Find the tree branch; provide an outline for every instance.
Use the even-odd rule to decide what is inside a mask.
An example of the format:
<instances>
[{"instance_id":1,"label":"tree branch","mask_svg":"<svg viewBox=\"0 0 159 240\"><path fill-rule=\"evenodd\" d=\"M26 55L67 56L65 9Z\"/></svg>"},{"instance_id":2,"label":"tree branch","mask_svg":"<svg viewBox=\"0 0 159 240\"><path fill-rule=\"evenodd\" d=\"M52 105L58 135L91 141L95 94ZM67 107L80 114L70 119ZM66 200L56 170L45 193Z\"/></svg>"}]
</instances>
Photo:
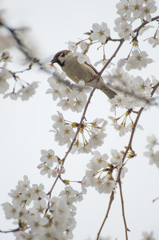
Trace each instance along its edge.
<instances>
[{"instance_id":1,"label":"tree branch","mask_svg":"<svg viewBox=\"0 0 159 240\"><path fill-rule=\"evenodd\" d=\"M101 70L99 73L100 77L101 76L103 72L106 68L108 65L116 55L119 50L124 42L124 39L122 39L121 38L120 43L113 55L111 57Z\"/></svg>"},{"instance_id":2,"label":"tree branch","mask_svg":"<svg viewBox=\"0 0 159 240\"><path fill-rule=\"evenodd\" d=\"M127 231L130 231L127 226L125 215L124 204L123 196L122 191L121 181L120 178L118 182L119 186L120 195L122 210L122 214L124 223L125 231L126 240L128 240L128 236Z\"/></svg>"},{"instance_id":3,"label":"tree branch","mask_svg":"<svg viewBox=\"0 0 159 240\"><path fill-rule=\"evenodd\" d=\"M152 18L150 22L144 20L144 22L138 27L133 31L135 32L139 32L140 29L149 23L158 19L159 19L159 16L155 16L157 17Z\"/></svg>"},{"instance_id":4,"label":"tree branch","mask_svg":"<svg viewBox=\"0 0 159 240\"><path fill-rule=\"evenodd\" d=\"M136 127L142 112L144 108L142 106L138 112L134 125L132 129L132 130L129 141L128 146L126 150L122 159L122 162L123 164L126 157L129 150L132 149L132 142ZM121 174L122 167L121 167L118 172L117 178L116 179L116 183L120 184L119 185L120 193L122 208L123 219L124 221L125 231L126 239L128 239L127 232L128 231L130 231L127 227L126 221L124 208L124 204L122 192L120 176ZM109 213L110 209L111 206L114 199L114 191L111 192L111 193L109 202L106 214L99 231L97 235L97 236L96 240L98 240L103 227L105 223ZM154 87L154 88L151 93L151 96L153 96L153 95L158 87L159 87L159 81Z\"/></svg>"},{"instance_id":5,"label":"tree branch","mask_svg":"<svg viewBox=\"0 0 159 240\"><path fill-rule=\"evenodd\" d=\"M97 81L96 85L91 92L88 99L82 115L80 122L77 128L77 130L73 139L68 150L65 155L63 159L62 160L62 166L64 165L65 161L73 146L76 140L77 136L79 132L83 121L85 117L86 112L88 108L88 106L95 90L98 82ZM60 176L60 175L59 173L52 187L48 193L48 195L52 196L51 195L52 191L56 183Z\"/></svg>"},{"instance_id":6,"label":"tree branch","mask_svg":"<svg viewBox=\"0 0 159 240\"><path fill-rule=\"evenodd\" d=\"M25 55L27 59L35 63L41 67L39 68L46 72L50 74L51 74L53 73L49 70L43 67L43 63L42 63L39 61L34 61L36 58L32 56L28 49L27 50L27 46L25 46L21 40L17 35L16 33L16 29L13 29L8 26L0 19L0 26L2 26L6 29L11 33L13 37L21 52Z\"/></svg>"},{"instance_id":7,"label":"tree branch","mask_svg":"<svg viewBox=\"0 0 159 240\"><path fill-rule=\"evenodd\" d=\"M97 234L97 236L96 240L99 240L100 234L105 223L107 218L108 218L108 216L112 203L114 199L114 191L111 192L111 193L109 202L106 214L100 228Z\"/></svg>"}]
</instances>

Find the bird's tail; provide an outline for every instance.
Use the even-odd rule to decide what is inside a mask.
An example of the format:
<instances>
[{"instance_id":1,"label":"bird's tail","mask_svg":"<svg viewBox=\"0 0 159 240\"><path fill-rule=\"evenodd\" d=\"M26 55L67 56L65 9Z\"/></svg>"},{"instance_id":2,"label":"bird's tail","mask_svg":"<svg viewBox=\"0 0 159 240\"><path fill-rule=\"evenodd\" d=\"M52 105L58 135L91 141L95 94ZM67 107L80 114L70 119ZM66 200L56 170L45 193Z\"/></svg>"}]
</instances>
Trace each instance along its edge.
<instances>
[{"instance_id":1,"label":"bird's tail","mask_svg":"<svg viewBox=\"0 0 159 240\"><path fill-rule=\"evenodd\" d=\"M111 99L115 97L115 95L116 95L118 94L107 86L105 84L104 88L103 86L101 90L100 88L101 91L107 95L107 97Z\"/></svg>"}]
</instances>

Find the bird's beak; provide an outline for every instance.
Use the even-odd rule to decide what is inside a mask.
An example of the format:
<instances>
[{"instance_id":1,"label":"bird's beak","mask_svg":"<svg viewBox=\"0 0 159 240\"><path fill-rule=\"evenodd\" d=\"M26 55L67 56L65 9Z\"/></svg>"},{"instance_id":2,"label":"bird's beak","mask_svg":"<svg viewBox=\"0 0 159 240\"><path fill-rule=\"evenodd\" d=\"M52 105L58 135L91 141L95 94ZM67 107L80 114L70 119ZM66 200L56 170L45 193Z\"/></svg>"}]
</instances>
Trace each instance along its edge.
<instances>
[{"instance_id":1,"label":"bird's beak","mask_svg":"<svg viewBox=\"0 0 159 240\"><path fill-rule=\"evenodd\" d=\"M53 64L57 62L57 57L55 55L54 57L51 61L51 66L55 65Z\"/></svg>"},{"instance_id":2,"label":"bird's beak","mask_svg":"<svg viewBox=\"0 0 159 240\"><path fill-rule=\"evenodd\" d=\"M55 56L51 61L52 65L53 64L57 62L57 58Z\"/></svg>"}]
</instances>

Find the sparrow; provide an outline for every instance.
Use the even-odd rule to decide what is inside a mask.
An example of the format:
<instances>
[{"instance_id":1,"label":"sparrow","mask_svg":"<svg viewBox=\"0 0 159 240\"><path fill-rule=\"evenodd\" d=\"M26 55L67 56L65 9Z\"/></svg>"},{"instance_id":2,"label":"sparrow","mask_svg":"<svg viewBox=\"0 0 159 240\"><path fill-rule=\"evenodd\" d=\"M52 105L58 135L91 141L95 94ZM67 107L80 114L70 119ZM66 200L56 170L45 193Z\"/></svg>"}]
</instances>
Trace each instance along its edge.
<instances>
[{"instance_id":1,"label":"sparrow","mask_svg":"<svg viewBox=\"0 0 159 240\"><path fill-rule=\"evenodd\" d=\"M106 85L101 76L96 86L96 84L98 72L94 67L86 62L85 62L82 64L79 63L77 59L78 56L73 56L73 54L71 51L67 50L65 50L57 52L51 61L52 65L55 63L57 63L70 79L77 83L81 80L83 80L84 81L86 86L96 87L102 91L102 92L106 94L109 99L114 98L115 95L118 95Z\"/></svg>"}]
</instances>

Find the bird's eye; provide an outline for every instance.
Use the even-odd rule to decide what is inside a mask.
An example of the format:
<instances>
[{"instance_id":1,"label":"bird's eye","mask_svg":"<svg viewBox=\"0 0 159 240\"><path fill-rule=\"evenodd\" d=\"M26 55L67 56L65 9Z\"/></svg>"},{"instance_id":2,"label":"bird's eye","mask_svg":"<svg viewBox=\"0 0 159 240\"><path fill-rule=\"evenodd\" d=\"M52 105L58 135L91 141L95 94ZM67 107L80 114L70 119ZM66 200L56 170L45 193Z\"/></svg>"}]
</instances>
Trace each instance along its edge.
<instances>
[{"instance_id":1,"label":"bird's eye","mask_svg":"<svg viewBox=\"0 0 159 240\"><path fill-rule=\"evenodd\" d=\"M64 57L65 55L65 53L61 53L61 55L59 56Z\"/></svg>"}]
</instances>

